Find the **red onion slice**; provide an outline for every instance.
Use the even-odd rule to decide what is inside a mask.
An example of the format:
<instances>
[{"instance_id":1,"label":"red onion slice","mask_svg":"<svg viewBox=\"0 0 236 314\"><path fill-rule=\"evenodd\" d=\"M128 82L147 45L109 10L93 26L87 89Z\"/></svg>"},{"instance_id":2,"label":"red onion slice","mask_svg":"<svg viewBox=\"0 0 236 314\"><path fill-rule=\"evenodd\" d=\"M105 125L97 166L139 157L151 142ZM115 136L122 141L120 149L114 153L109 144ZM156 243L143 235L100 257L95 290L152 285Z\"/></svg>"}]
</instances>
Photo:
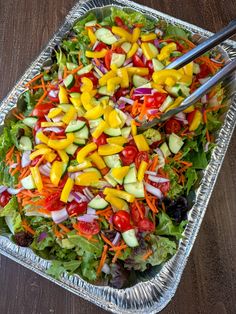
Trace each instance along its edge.
<instances>
[{"instance_id":1,"label":"red onion slice","mask_svg":"<svg viewBox=\"0 0 236 314\"><path fill-rule=\"evenodd\" d=\"M131 98L123 97L123 96L119 98L118 103L122 102L127 103L131 105L133 105L134 101L135 100L129 99Z\"/></svg>"},{"instance_id":2,"label":"red onion slice","mask_svg":"<svg viewBox=\"0 0 236 314\"><path fill-rule=\"evenodd\" d=\"M49 177L50 175L51 168L51 164L50 163L46 163L48 164L40 165L39 168L40 173L44 175L45 176Z\"/></svg>"},{"instance_id":3,"label":"red onion slice","mask_svg":"<svg viewBox=\"0 0 236 314\"><path fill-rule=\"evenodd\" d=\"M133 63L129 63L128 65L124 66L125 68L129 67L133 67Z\"/></svg>"},{"instance_id":4,"label":"red onion slice","mask_svg":"<svg viewBox=\"0 0 236 314\"><path fill-rule=\"evenodd\" d=\"M101 270L102 270L102 272L109 275L110 273L110 268L107 263L104 263L104 264Z\"/></svg>"},{"instance_id":5,"label":"red onion slice","mask_svg":"<svg viewBox=\"0 0 236 314\"><path fill-rule=\"evenodd\" d=\"M47 131L50 132L59 133L63 131L63 128L55 127L49 127L42 129L47 132Z\"/></svg>"},{"instance_id":6,"label":"red onion slice","mask_svg":"<svg viewBox=\"0 0 236 314\"><path fill-rule=\"evenodd\" d=\"M83 189L83 191L86 197L90 200L94 198L94 196L90 190L89 191L89 187L88 189L87 187Z\"/></svg>"},{"instance_id":7,"label":"red onion slice","mask_svg":"<svg viewBox=\"0 0 236 314\"><path fill-rule=\"evenodd\" d=\"M0 193L1 193L7 190L8 188L5 186L0 186Z\"/></svg>"},{"instance_id":8,"label":"red onion slice","mask_svg":"<svg viewBox=\"0 0 236 314\"><path fill-rule=\"evenodd\" d=\"M155 175L153 176L157 175L157 173L153 171L145 171L145 174L151 175Z\"/></svg>"},{"instance_id":9,"label":"red onion slice","mask_svg":"<svg viewBox=\"0 0 236 314\"><path fill-rule=\"evenodd\" d=\"M67 212L66 207L62 208L61 210L53 211L52 210L51 215L53 220L56 224L60 223L64 221L69 217Z\"/></svg>"},{"instance_id":10,"label":"red onion slice","mask_svg":"<svg viewBox=\"0 0 236 314\"><path fill-rule=\"evenodd\" d=\"M113 238L112 244L115 246L117 246L120 240L121 236L119 232L117 232L114 239Z\"/></svg>"},{"instance_id":11,"label":"red onion slice","mask_svg":"<svg viewBox=\"0 0 236 314\"><path fill-rule=\"evenodd\" d=\"M71 192L71 193L74 197L75 201L79 203L84 202L88 202L88 198L83 194L79 192Z\"/></svg>"},{"instance_id":12,"label":"red onion slice","mask_svg":"<svg viewBox=\"0 0 236 314\"><path fill-rule=\"evenodd\" d=\"M25 189L22 187L18 189L10 188L7 189L7 192L12 195L16 195L17 194L23 190Z\"/></svg>"},{"instance_id":13,"label":"red onion slice","mask_svg":"<svg viewBox=\"0 0 236 314\"><path fill-rule=\"evenodd\" d=\"M149 175L148 178L150 181L158 183L165 183L170 181L169 179L161 177Z\"/></svg>"},{"instance_id":14,"label":"red onion slice","mask_svg":"<svg viewBox=\"0 0 236 314\"><path fill-rule=\"evenodd\" d=\"M21 162L21 167L23 168L27 166L31 163L30 156L31 152L29 149L28 151L24 151L22 155Z\"/></svg>"},{"instance_id":15,"label":"red onion slice","mask_svg":"<svg viewBox=\"0 0 236 314\"><path fill-rule=\"evenodd\" d=\"M152 88L142 87L138 88L137 87L134 91L134 96L149 95L153 94L152 93Z\"/></svg>"},{"instance_id":16,"label":"red onion slice","mask_svg":"<svg viewBox=\"0 0 236 314\"><path fill-rule=\"evenodd\" d=\"M100 218L96 215L91 215L85 214L83 215L78 217L77 219L78 221L89 222L93 222L94 220Z\"/></svg>"},{"instance_id":17,"label":"red onion slice","mask_svg":"<svg viewBox=\"0 0 236 314\"><path fill-rule=\"evenodd\" d=\"M12 164L11 164L9 168L12 169L16 168L17 164L18 163L14 163Z\"/></svg>"},{"instance_id":18,"label":"red onion slice","mask_svg":"<svg viewBox=\"0 0 236 314\"><path fill-rule=\"evenodd\" d=\"M148 183L144 183L147 193L148 192L155 196L159 199L160 199L164 196L163 195L160 189L156 188L150 184Z\"/></svg>"},{"instance_id":19,"label":"red onion slice","mask_svg":"<svg viewBox=\"0 0 236 314\"><path fill-rule=\"evenodd\" d=\"M96 210L90 207L88 207L87 210L87 214L90 215L95 215L96 214Z\"/></svg>"},{"instance_id":20,"label":"red onion slice","mask_svg":"<svg viewBox=\"0 0 236 314\"><path fill-rule=\"evenodd\" d=\"M131 63L132 62L132 58L127 58L129 59L126 59L123 65L124 67Z\"/></svg>"},{"instance_id":21,"label":"red onion slice","mask_svg":"<svg viewBox=\"0 0 236 314\"><path fill-rule=\"evenodd\" d=\"M53 98L57 98L58 96L59 90L51 90L48 92L48 96L52 97Z\"/></svg>"},{"instance_id":22,"label":"red onion slice","mask_svg":"<svg viewBox=\"0 0 236 314\"><path fill-rule=\"evenodd\" d=\"M59 122L61 122L62 117L63 119L64 114L61 114L57 116L53 118L52 117L52 121L56 123Z\"/></svg>"}]
</instances>

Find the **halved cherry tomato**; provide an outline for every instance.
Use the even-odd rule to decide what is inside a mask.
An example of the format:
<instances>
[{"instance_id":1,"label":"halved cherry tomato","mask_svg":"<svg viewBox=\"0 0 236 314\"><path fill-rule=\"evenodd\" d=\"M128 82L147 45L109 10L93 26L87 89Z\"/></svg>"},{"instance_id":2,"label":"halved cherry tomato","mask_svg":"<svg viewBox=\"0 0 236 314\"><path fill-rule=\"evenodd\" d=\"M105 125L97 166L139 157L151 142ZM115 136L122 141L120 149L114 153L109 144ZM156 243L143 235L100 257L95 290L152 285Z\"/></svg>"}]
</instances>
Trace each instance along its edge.
<instances>
[{"instance_id":1,"label":"halved cherry tomato","mask_svg":"<svg viewBox=\"0 0 236 314\"><path fill-rule=\"evenodd\" d=\"M78 86L73 86L70 90L71 93L80 93L80 87Z\"/></svg>"},{"instance_id":2,"label":"halved cherry tomato","mask_svg":"<svg viewBox=\"0 0 236 314\"><path fill-rule=\"evenodd\" d=\"M57 192L50 195L45 198L45 208L49 211L56 211L62 209L64 207L64 203L60 201L60 197L61 193L60 191Z\"/></svg>"},{"instance_id":3,"label":"halved cherry tomato","mask_svg":"<svg viewBox=\"0 0 236 314\"><path fill-rule=\"evenodd\" d=\"M112 219L114 227L119 231L122 232L124 232L132 228L130 221L131 218L129 213L127 211L121 210L114 214Z\"/></svg>"},{"instance_id":4,"label":"halved cherry tomato","mask_svg":"<svg viewBox=\"0 0 236 314\"><path fill-rule=\"evenodd\" d=\"M116 25L120 27L125 29L125 30L129 31L129 30L128 26L126 26L122 19L120 17L116 16L114 20L115 20Z\"/></svg>"},{"instance_id":5,"label":"halved cherry tomato","mask_svg":"<svg viewBox=\"0 0 236 314\"><path fill-rule=\"evenodd\" d=\"M205 77L209 76L210 73L211 75L211 71L209 67L204 63L200 65L200 73L199 73L196 75L197 79L205 78Z\"/></svg>"},{"instance_id":6,"label":"halved cherry tomato","mask_svg":"<svg viewBox=\"0 0 236 314\"><path fill-rule=\"evenodd\" d=\"M147 66L149 70L149 74L151 74L152 75L154 71L153 63L152 60L148 60L146 63L146 68Z\"/></svg>"},{"instance_id":7,"label":"halved cherry tomato","mask_svg":"<svg viewBox=\"0 0 236 314\"><path fill-rule=\"evenodd\" d=\"M87 202L83 202L79 203L74 200L73 201L67 204L66 207L67 211L69 215L69 216L73 216L77 215L82 214L85 212L86 212L87 208Z\"/></svg>"},{"instance_id":8,"label":"halved cherry tomato","mask_svg":"<svg viewBox=\"0 0 236 314\"><path fill-rule=\"evenodd\" d=\"M129 165L134 162L136 157L138 153L138 151L136 147L135 146L127 145L120 154L120 156L122 160L123 165Z\"/></svg>"},{"instance_id":9,"label":"halved cherry tomato","mask_svg":"<svg viewBox=\"0 0 236 314\"><path fill-rule=\"evenodd\" d=\"M173 118L172 118L170 119L166 122L166 123L164 127L165 128L165 132L168 134L174 133L178 133L181 129L181 123L177 120Z\"/></svg>"},{"instance_id":10,"label":"halved cherry tomato","mask_svg":"<svg viewBox=\"0 0 236 314\"><path fill-rule=\"evenodd\" d=\"M142 219L139 211L135 204L136 203L132 203L131 207L131 211L130 212L131 218L135 226L136 225L137 225L140 220ZM141 202L139 202L139 206L143 214L144 217L145 214L145 208L143 203Z\"/></svg>"},{"instance_id":11,"label":"halved cherry tomato","mask_svg":"<svg viewBox=\"0 0 236 314\"><path fill-rule=\"evenodd\" d=\"M137 225L140 232L153 232L155 229L155 227L152 221L151 222L148 218L144 218L138 222L138 225Z\"/></svg>"},{"instance_id":12,"label":"halved cherry tomato","mask_svg":"<svg viewBox=\"0 0 236 314\"><path fill-rule=\"evenodd\" d=\"M133 65L136 67L145 67L144 63L143 62L137 54L136 54L132 57Z\"/></svg>"},{"instance_id":13,"label":"halved cherry tomato","mask_svg":"<svg viewBox=\"0 0 236 314\"><path fill-rule=\"evenodd\" d=\"M167 96L167 94L158 92L154 93L153 95L149 96L145 96L146 106L147 108L156 109L160 107L165 100Z\"/></svg>"},{"instance_id":14,"label":"halved cherry tomato","mask_svg":"<svg viewBox=\"0 0 236 314\"><path fill-rule=\"evenodd\" d=\"M44 103L46 104L41 104L35 105L37 106L33 109L32 116L40 117L44 117L50 110L51 109L55 107L56 106L51 103Z\"/></svg>"},{"instance_id":15,"label":"halved cherry tomato","mask_svg":"<svg viewBox=\"0 0 236 314\"><path fill-rule=\"evenodd\" d=\"M166 182L160 183L153 182L151 184L155 187L161 190L162 193L165 194L169 191L170 187L170 181ZM164 174L158 174L159 177L167 178L166 177Z\"/></svg>"},{"instance_id":16,"label":"halved cherry tomato","mask_svg":"<svg viewBox=\"0 0 236 314\"><path fill-rule=\"evenodd\" d=\"M114 52L118 54L125 54L125 52L122 47L118 46L119 47L115 47L115 48L111 50Z\"/></svg>"},{"instance_id":17,"label":"halved cherry tomato","mask_svg":"<svg viewBox=\"0 0 236 314\"><path fill-rule=\"evenodd\" d=\"M140 152L139 151L135 159L135 164L137 169L138 169L142 161L142 160L148 162L149 160L149 156L147 152L143 151Z\"/></svg>"},{"instance_id":18,"label":"halved cherry tomato","mask_svg":"<svg viewBox=\"0 0 236 314\"><path fill-rule=\"evenodd\" d=\"M97 51L101 51L103 49L107 49L107 45L105 43L101 42L99 42L94 50Z\"/></svg>"},{"instance_id":19,"label":"halved cherry tomato","mask_svg":"<svg viewBox=\"0 0 236 314\"><path fill-rule=\"evenodd\" d=\"M105 65L108 70L110 70L110 65L112 57L112 50L108 50L104 58Z\"/></svg>"},{"instance_id":20,"label":"halved cherry tomato","mask_svg":"<svg viewBox=\"0 0 236 314\"><path fill-rule=\"evenodd\" d=\"M99 233L100 229L99 223L98 222L94 220L93 222L89 222L79 221L78 220L77 225L79 229L83 234L90 235L94 235Z\"/></svg>"},{"instance_id":21,"label":"halved cherry tomato","mask_svg":"<svg viewBox=\"0 0 236 314\"><path fill-rule=\"evenodd\" d=\"M11 195L6 191L5 191L1 193L0 196L0 206L3 207L7 205L11 198Z\"/></svg>"},{"instance_id":22,"label":"halved cherry tomato","mask_svg":"<svg viewBox=\"0 0 236 314\"><path fill-rule=\"evenodd\" d=\"M192 122L194 118L195 114L197 110L196 108L195 110L194 110L191 112L187 114L187 120L189 125L191 125Z\"/></svg>"},{"instance_id":23,"label":"halved cherry tomato","mask_svg":"<svg viewBox=\"0 0 236 314\"><path fill-rule=\"evenodd\" d=\"M107 142L107 135L103 133L96 139L97 138L93 138L93 142L94 142L98 145L96 146L105 145Z\"/></svg>"}]
</instances>

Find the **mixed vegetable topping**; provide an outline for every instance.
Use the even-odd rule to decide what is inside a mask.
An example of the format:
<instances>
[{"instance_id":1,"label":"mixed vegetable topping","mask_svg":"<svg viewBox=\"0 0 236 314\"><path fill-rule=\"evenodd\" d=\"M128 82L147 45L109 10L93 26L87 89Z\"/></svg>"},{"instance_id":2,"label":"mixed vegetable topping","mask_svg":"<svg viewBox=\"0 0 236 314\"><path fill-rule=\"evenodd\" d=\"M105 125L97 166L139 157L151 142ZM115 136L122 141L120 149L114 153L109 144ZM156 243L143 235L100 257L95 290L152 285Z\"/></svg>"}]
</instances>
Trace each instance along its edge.
<instances>
[{"instance_id":1,"label":"mixed vegetable topping","mask_svg":"<svg viewBox=\"0 0 236 314\"><path fill-rule=\"evenodd\" d=\"M174 254L187 222L187 212L194 200L194 191L199 183L201 171L207 166L214 143L214 133L221 125L219 118L222 112L224 95L221 86L216 87L196 104L163 123L142 133L137 132L143 121L151 120L176 107L192 92L211 77L222 65L219 55L206 54L178 70L168 70L164 67L194 46L189 33L175 26L149 20L139 12L128 13L112 7L111 15L100 21L92 14L77 22L59 47L55 47L51 60L42 69L41 73L28 82L20 100L24 108L20 111L15 111L16 120L4 128L0 142L0 234L10 235L19 246L29 246L40 256L53 261L49 273L58 278L65 270L71 273L78 273L90 281L100 280L118 288L128 286L135 271L142 271L165 262Z\"/></svg>"}]
</instances>

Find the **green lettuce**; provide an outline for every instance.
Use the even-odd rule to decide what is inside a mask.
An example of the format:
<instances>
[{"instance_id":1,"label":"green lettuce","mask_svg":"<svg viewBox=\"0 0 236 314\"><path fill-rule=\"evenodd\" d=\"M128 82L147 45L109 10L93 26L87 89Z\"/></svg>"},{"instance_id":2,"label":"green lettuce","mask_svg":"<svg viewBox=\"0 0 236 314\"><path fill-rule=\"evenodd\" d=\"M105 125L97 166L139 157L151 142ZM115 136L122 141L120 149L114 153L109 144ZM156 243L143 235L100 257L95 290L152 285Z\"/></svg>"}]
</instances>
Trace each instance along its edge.
<instances>
[{"instance_id":1,"label":"green lettuce","mask_svg":"<svg viewBox=\"0 0 236 314\"><path fill-rule=\"evenodd\" d=\"M182 234L187 223L187 220L183 220L179 225L175 225L169 216L164 212L160 212L157 216L159 220L159 222L156 228L155 232L157 235L172 236L176 238L178 240L182 238L183 236Z\"/></svg>"},{"instance_id":2,"label":"green lettuce","mask_svg":"<svg viewBox=\"0 0 236 314\"><path fill-rule=\"evenodd\" d=\"M64 272L68 272L69 274L70 275L76 272L76 271L79 267L81 263L81 261L77 260L73 260L66 262L56 261L52 261L50 268L47 270L47 274L51 275L52 276L57 279L60 279L61 276Z\"/></svg>"},{"instance_id":3,"label":"green lettuce","mask_svg":"<svg viewBox=\"0 0 236 314\"><path fill-rule=\"evenodd\" d=\"M180 37L188 39L188 38L190 34L191 33L182 28L181 27L169 24L169 26L168 24L165 30L165 37Z\"/></svg>"},{"instance_id":4,"label":"green lettuce","mask_svg":"<svg viewBox=\"0 0 236 314\"><path fill-rule=\"evenodd\" d=\"M187 180L185 184L185 188L187 192L187 195L191 189L197 181L198 179L197 171L196 170L192 168L188 168L185 174L185 176L186 180Z\"/></svg>"},{"instance_id":5,"label":"green lettuce","mask_svg":"<svg viewBox=\"0 0 236 314\"><path fill-rule=\"evenodd\" d=\"M20 213L18 211L18 204L16 196L13 196L6 206L4 208L0 209L0 217L5 217L5 220L8 227L12 234L13 233L14 234L15 233L23 230L21 225L22 223L22 221Z\"/></svg>"},{"instance_id":6,"label":"green lettuce","mask_svg":"<svg viewBox=\"0 0 236 314\"><path fill-rule=\"evenodd\" d=\"M150 240L152 247L153 254L148 258L147 262L151 264L153 266L159 265L166 261L172 256L176 253L177 247L176 243L165 237L157 236L156 236L152 234L150 236Z\"/></svg>"},{"instance_id":7,"label":"green lettuce","mask_svg":"<svg viewBox=\"0 0 236 314\"><path fill-rule=\"evenodd\" d=\"M168 175L170 180L170 190L168 192L168 196L172 199L176 198L176 197L181 195L183 191L183 187L179 184L178 183L178 176L171 167L171 165L170 164L166 164L164 167L164 171L167 172Z\"/></svg>"},{"instance_id":8,"label":"green lettuce","mask_svg":"<svg viewBox=\"0 0 236 314\"><path fill-rule=\"evenodd\" d=\"M156 142L161 140L161 135L159 131L152 128L150 128L143 133L143 134L145 137L149 145L150 145Z\"/></svg>"}]
</instances>

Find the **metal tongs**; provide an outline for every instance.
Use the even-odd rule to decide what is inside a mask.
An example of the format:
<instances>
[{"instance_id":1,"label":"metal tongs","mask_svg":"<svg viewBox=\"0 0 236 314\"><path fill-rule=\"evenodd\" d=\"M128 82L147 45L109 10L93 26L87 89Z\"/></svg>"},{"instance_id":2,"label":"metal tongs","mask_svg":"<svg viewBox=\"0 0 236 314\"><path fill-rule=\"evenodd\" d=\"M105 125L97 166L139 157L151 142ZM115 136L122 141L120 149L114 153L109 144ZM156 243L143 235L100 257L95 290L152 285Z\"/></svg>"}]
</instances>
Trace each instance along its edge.
<instances>
[{"instance_id":1,"label":"metal tongs","mask_svg":"<svg viewBox=\"0 0 236 314\"><path fill-rule=\"evenodd\" d=\"M160 118L156 118L149 122L143 123L138 129L139 132L142 132L166 120L194 104L203 96L214 86L225 78L235 70L236 70L236 58L230 62L218 72L199 88L195 91L183 101L179 107L172 109L167 112L162 114ZM231 21L227 26L197 46L168 65L165 69L178 69L189 63L209 50L222 42L233 35L236 31L236 19Z\"/></svg>"}]
</instances>

